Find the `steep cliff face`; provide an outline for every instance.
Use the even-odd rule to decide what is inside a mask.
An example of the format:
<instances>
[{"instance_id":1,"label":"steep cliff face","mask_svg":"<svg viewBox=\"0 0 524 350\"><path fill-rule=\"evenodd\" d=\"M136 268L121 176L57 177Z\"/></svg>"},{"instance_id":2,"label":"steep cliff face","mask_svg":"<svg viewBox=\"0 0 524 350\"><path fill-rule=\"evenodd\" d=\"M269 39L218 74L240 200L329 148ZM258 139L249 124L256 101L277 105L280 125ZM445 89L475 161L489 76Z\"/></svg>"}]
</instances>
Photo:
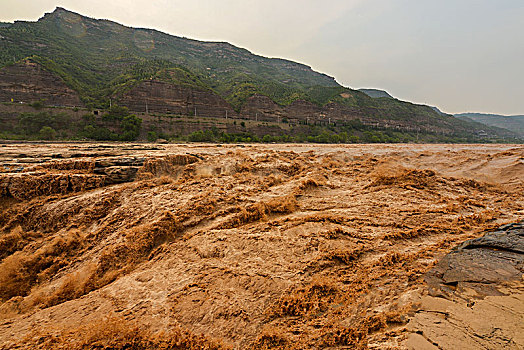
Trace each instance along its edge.
<instances>
[{"instance_id":1,"label":"steep cliff face","mask_svg":"<svg viewBox=\"0 0 524 350\"><path fill-rule=\"evenodd\" d=\"M0 102L24 102L28 103L41 100L44 100L46 105L55 106L67 106L71 107L78 106L83 106L77 93L66 85L61 78L47 71L40 65L30 60L25 60L13 65L0 69Z\"/></svg>"},{"instance_id":2,"label":"steep cliff face","mask_svg":"<svg viewBox=\"0 0 524 350\"><path fill-rule=\"evenodd\" d=\"M322 108L322 114L332 119L337 120L347 120L354 119L358 117L362 117L359 109L352 107L342 105L335 103L329 103Z\"/></svg>"},{"instance_id":3,"label":"steep cliff face","mask_svg":"<svg viewBox=\"0 0 524 350\"><path fill-rule=\"evenodd\" d=\"M210 91L198 90L193 88L180 85L176 85L157 80L148 80L140 83L117 98L120 104L127 107L132 111L139 112L145 112L163 114L190 115L195 115L205 117L224 117L237 115L231 107L225 100L218 95Z\"/></svg>"},{"instance_id":4,"label":"steep cliff face","mask_svg":"<svg viewBox=\"0 0 524 350\"><path fill-rule=\"evenodd\" d=\"M320 107L310 102L302 100L295 101L285 108L285 113L288 118L295 121L307 121L305 122L320 120L322 119L323 115Z\"/></svg>"},{"instance_id":5,"label":"steep cliff face","mask_svg":"<svg viewBox=\"0 0 524 350\"><path fill-rule=\"evenodd\" d=\"M262 121L281 121L284 117L294 122L300 122L310 124L321 124L339 121L347 121L357 119L363 119L363 115L359 109L342 105L335 103L329 103L322 108L310 102L302 100L295 101L288 106L282 107L275 103L268 97L260 95L256 95L247 100L241 111L241 115L248 119L256 119Z\"/></svg>"},{"instance_id":6,"label":"steep cliff face","mask_svg":"<svg viewBox=\"0 0 524 350\"><path fill-rule=\"evenodd\" d=\"M285 115L283 108L270 99L269 97L257 94L249 98L246 102L242 108L240 113L242 117L249 119L261 121L277 121Z\"/></svg>"},{"instance_id":7,"label":"steep cliff face","mask_svg":"<svg viewBox=\"0 0 524 350\"><path fill-rule=\"evenodd\" d=\"M141 139L146 139L148 131L160 132L167 135L188 135L197 131L215 129L230 134L250 133L262 137L265 135L278 136L286 133L289 129L287 124L268 123L260 122L261 123L248 122L243 126L236 120L221 118L196 118L192 116L182 117L156 116L140 114L139 117L142 118L142 130ZM299 125L296 130L301 130Z\"/></svg>"},{"instance_id":8,"label":"steep cliff face","mask_svg":"<svg viewBox=\"0 0 524 350\"><path fill-rule=\"evenodd\" d=\"M305 100L297 100L287 106L281 106L268 97L263 95L257 94L249 98L241 108L240 113L236 113L228 103L221 97L213 92L201 90L191 87L169 83L158 80L146 80L137 85L117 99L119 104L127 107L132 111L137 113L166 114L189 116L226 118L226 112L228 117L240 117L244 119L266 122L281 122L286 118L294 124L304 124L325 125L338 122L347 122L358 119L366 124L384 127L408 128L407 123L391 120L385 116L379 120L372 117L374 111L366 111L361 108L337 103L329 103L322 107ZM192 126L187 130L198 131Z\"/></svg>"},{"instance_id":9,"label":"steep cliff face","mask_svg":"<svg viewBox=\"0 0 524 350\"><path fill-rule=\"evenodd\" d=\"M303 100L297 100L286 106L277 103L269 97L259 94L249 97L238 113L225 99L226 94L220 95L197 79L194 75L187 72L187 76L168 76L178 81L163 80L162 76L140 82L125 93L113 96L113 102L126 106L134 113L140 114L196 116L196 121L189 121L183 125L170 120L169 134L182 135L214 126L229 133L237 133L249 131L225 122L211 122L207 125L201 125L199 117L210 117L218 119L239 118L261 122L290 122L294 127L307 124L321 126L331 125L344 126L352 121L357 120L370 127L388 129L404 132L429 132L440 135L451 135L457 132L470 134L477 129L482 130L488 127L480 124L470 126L450 116L435 114L429 107L414 105L396 100L389 101L382 99L374 103L357 98L348 92L335 97L333 101L322 106ZM45 100L45 105L66 107L83 106L78 93L67 86L57 74L52 73L32 59L27 59L0 69L0 102L30 102ZM8 111L6 105L0 114L1 131L14 133L19 121L18 110ZM262 127L250 128L249 132L255 132L259 135L275 135L283 130ZM151 125L147 130L162 131L162 125ZM25 107L17 103L11 105L8 109ZM77 130L72 126L67 135L73 135ZM500 130L490 131L493 135L500 135Z\"/></svg>"}]
</instances>

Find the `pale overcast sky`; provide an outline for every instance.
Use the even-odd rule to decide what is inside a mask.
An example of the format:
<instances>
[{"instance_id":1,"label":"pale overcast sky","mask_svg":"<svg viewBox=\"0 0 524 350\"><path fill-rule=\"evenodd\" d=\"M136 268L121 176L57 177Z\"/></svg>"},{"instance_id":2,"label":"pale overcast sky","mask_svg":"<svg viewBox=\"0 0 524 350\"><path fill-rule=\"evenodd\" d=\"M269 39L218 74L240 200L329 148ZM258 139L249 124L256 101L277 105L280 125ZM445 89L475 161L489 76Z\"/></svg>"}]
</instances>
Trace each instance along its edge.
<instances>
[{"instance_id":1,"label":"pale overcast sky","mask_svg":"<svg viewBox=\"0 0 524 350\"><path fill-rule=\"evenodd\" d=\"M0 21L35 20L58 6L92 17L110 19L129 26L153 28L175 35L204 40L227 41L261 55L296 60L335 77L339 83L353 88L370 87L380 88L401 99L434 105L449 113L473 111L507 114L524 114L524 0L224 0L83 0L0 0Z\"/></svg>"}]
</instances>

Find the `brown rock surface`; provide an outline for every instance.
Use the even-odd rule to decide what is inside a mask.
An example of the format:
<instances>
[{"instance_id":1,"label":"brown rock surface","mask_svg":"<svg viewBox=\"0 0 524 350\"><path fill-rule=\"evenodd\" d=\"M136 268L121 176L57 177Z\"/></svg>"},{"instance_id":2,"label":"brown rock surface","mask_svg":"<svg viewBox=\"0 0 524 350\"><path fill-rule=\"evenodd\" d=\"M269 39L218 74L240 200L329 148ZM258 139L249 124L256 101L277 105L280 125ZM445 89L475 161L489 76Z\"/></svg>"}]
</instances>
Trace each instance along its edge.
<instances>
[{"instance_id":1,"label":"brown rock surface","mask_svg":"<svg viewBox=\"0 0 524 350\"><path fill-rule=\"evenodd\" d=\"M0 196L7 198L14 198L20 200L26 200L36 197L84 191L110 185L134 181L139 173L141 177L148 176L157 176L175 173L178 167L199 161L197 157L185 155L171 155L150 159L143 157L103 157L92 159L80 159L57 161L53 160L39 165L34 165L27 167L23 165L11 167L0 174Z\"/></svg>"},{"instance_id":2,"label":"brown rock surface","mask_svg":"<svg viewBox=\"0 0 524 350\"><path fill-rule=\"evenodd\" d=\"M67 106L74 107L83 105L80 100L78 94L67 86L61 78L47 71L40 65L28 59L12 65L0 69L0 102L23 102L27 103L44 100L44 104L52 106Z\"/></svg>"},{"instance_id":3,"label":"brown rock surface","mask_svg":"<svg viewBox=\"0 0 524 350\"><path fill-rule=\"evenodd\" d=\"M524 224L513 224L502 228L498 231L486 235L482 237L465 242L459 246L438 263L436 267L427 275L426 280L431 290L430 294L443 295L453 292L458 289L469 288L477 291L482 295L499 294L496 288L501 282L519 280L521 279L524 271Z\"/></svg>"},{"instance_id":4,"label":"brown rock surface","mask_svg":"<svg viewBox=\"0 0 524 350\"><path fill-rule=\"evenodd\" d=\"M300 121L304 121L313 123L315 121L322 120L323 116L322 112L320 107L310 102L301 100L298 100L285 107L285 116L291 120Z\"/></svg>"},{"instance_id":5,"label":"brown rock surface","mask_svg":"<svg viewBox=\"0 0 524 350\"><path fill-rule=\"evenodd\" d=\"M281 119L285 114L283 108L270 99L269 97L261 95L254 95L248 99L242 107L240 114L244 117L248 119L256 120L261 121L277 121Z\"/></svg>"},{"instance_id":6,"label":"brown rock surface","mask_svg":"<svg viewBox=\"0 0 524 350\"><path fill-rule=\"evenodd\" d=\"M182 115L196 115L202 117L213 117L226 118L226 110L229 116L234 116L236 113L227 102L218 95L210 91L200 90L188 87L177 85L155 80L147 80L140 83L128 91L118 98L121 105L128 107L131 111L142 112Z\"/></svg>"},{"instance_id":7,"label":"brown rock surface","mask_svg":"<svg viewBox=\"0 0 524 350\"><path fill-rule=\"evenodd\" d=\"M464 242L438 262L436 266L425 275L429 288L429 295L425 295L420 298L420 306L415 315L406 327L410 332L405 344L408 349L434 348L443 349L522 349L524 345L524 286L523 282L524 264L524 224L510 224L484 236Z\"/></svg>"}]
</instances>

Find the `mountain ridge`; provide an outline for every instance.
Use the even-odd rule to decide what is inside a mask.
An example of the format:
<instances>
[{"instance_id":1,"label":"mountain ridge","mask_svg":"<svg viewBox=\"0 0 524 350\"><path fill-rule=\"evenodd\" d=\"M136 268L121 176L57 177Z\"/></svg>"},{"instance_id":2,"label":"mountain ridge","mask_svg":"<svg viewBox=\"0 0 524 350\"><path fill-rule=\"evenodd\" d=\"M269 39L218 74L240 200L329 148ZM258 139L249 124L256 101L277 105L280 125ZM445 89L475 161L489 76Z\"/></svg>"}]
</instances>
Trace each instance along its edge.
<instances>
[{"instance_id":1,"label":"mountain ridge","mask_svg":"<svg viewBox=\"0 0 524 350\"><path fill-rule=\"evenodd\" d=\"M470 120L481 123L488 126L493 127L497 127L509 130L518 134L522 137L524 137L524 115L503 115L487 113L469 112L463 113L455 114L455 118L456 117L462 120Z\"/></svg>"},{"instance_id":2,"label":"mountain ridge","mask_svg":"<svg viewBox=\"0 0 524 350\"><path fill-rule=\"evenodd\" d=\"M0 27L0 76L4 77L0 90L1 102L19 102L32 103L47 100L50 95L56 101L62 101L57 97L64 92L57 91L42 95L40 91L50 89L42 82L52 80L48 77L31 77L31 88L21 86L24 74L29 74L31 64L38 64L44 70L62 79L67 86L78 94L83 106L93 109L106 109L114 102L130 108L131 112L226 118L233 115L239 118L279 123L286 119L294 125L341 126L353 126L357 123L401 133L416 133L425 132L460 139L477 139L477 131L486 128L480 124L460 120L445 114L440 114L429 107L391 98L372 98L363 92L345 87L337 83L334 77L314 71L310 66L285 59L260 56L226 42L210 42L174 36L154 29L128 27L107 19L93 19L62 8L58 8L35 22L19 21L8 27ZM488 130L490 137L500 135L501 130L494 128ZM16 91L22 99L13 98ZM329 130L337 134L340 129Z\"/></svg>"},{"instance_id":3,"label":"mountain ridge","mask_svg":"<svg viewBox=\"0 0 524 350\"><path fill-rule=\"evenodd\" d=\"M85 85L104 85L105 89L110 88L110 81L125 72L125 68L151 60L165 60L175 64L184 66L201 74L210 72L222 75L222 79L233 79L227 73L232 68L227 65L245 63L237 74L259 75L264 79L279 83L273 77L282 76L283 80L298 81L292 88L299 88L303 85L339 86L332 77L313 71L309 66L284 59L273 59L253 54L247 50L224 42L207 42L173 36L153 29L135 28L124 26L110 20L89 18L63 8L59 8L53 12L46 14L36 22L17 21L5 33L23 31L26 37L38 46L27 47L28 41L23 41L15 50L4 46L4 57L0 57L0 67L15 58L20 59L34 55L38 56L67 59L76 58L78 62L88 62L84 65L94 73L89 77L79 73L76 78L73 71L73 77ZM85 86L79 91L84 97L101 100L101 96L89 91L89 87ZM253 64L265 65L267 72L253 71ZM63 47L50 42L42 34L55 38ZM216 67L212 67L218 58L225 60ZM104 59L112 63L101 62L97 55L104 55ZM95 76L105 73L105 77ZM4 42L10 37L5 35ZM79 44L86 48L79 49ZM8 51L19 51L12 54ZM121 67L114 67L120 63ZM110 94L106 90L104 95ZM90 82L88 78L95 80ZM222 93L226 93L226 87Z\"/></svg>"}]
</instances>

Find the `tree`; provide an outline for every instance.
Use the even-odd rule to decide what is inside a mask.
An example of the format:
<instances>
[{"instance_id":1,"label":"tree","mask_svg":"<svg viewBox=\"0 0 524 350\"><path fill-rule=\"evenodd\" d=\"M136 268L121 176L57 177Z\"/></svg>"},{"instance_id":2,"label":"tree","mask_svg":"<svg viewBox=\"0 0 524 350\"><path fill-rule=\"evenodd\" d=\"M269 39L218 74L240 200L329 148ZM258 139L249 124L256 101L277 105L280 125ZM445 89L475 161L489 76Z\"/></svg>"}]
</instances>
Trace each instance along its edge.
<instances>
[{"instance_id":1,"label":"tree","mask_svg":"<svg viewBox=\"0 0 524 350\"><path fill-rule=\"evenodd\" d=\"M57 132L52 128L48 126L43 126L39 132L40 138L44 139L45 140L52 140L56 138Z\"/></svg>"},{"instance_id":2,"label":"tree","mask_svg":"<svg viewBox=\"0 0 524 350\"><path fill-rule=\"evenodd\" d=\"M271 135L267 134L263 136L262 140L264 143L268 143L273 141L273 137Z\"/></svg>"},{"instance_id":3,"label":"tree","mask_svg":"<svg viewBox=\"0 0 524 350\"><path fill-rule=\"evenodd\" d=\"M122 131L121 140L126 141L132 141L137 139L139 135L142 121L143 120L135 115L128 115L122 118L121 125Z\"/></svg>"},{"instance_id":4,"label":"tree","mask_svg":"<svg viewBox=\"0 0 524 350\"><path fill-rule=\"evenodd\" d=\"M130 114L128 108L123 106L113 105L108 111L107 113L103 115L103 119L106 120L122 120L127 116Z\"/></svg>"},{"instance_id":5,"label":"tree","mask_svg":"<svg viewBox=\"0 0 524 350\"><path fill-rule=\"evenodd\" d=\"M148 141L153 142L155 142L158 138L158 134L154 131L149 131L147 137Z\"/></svg>"}]
</instances>

